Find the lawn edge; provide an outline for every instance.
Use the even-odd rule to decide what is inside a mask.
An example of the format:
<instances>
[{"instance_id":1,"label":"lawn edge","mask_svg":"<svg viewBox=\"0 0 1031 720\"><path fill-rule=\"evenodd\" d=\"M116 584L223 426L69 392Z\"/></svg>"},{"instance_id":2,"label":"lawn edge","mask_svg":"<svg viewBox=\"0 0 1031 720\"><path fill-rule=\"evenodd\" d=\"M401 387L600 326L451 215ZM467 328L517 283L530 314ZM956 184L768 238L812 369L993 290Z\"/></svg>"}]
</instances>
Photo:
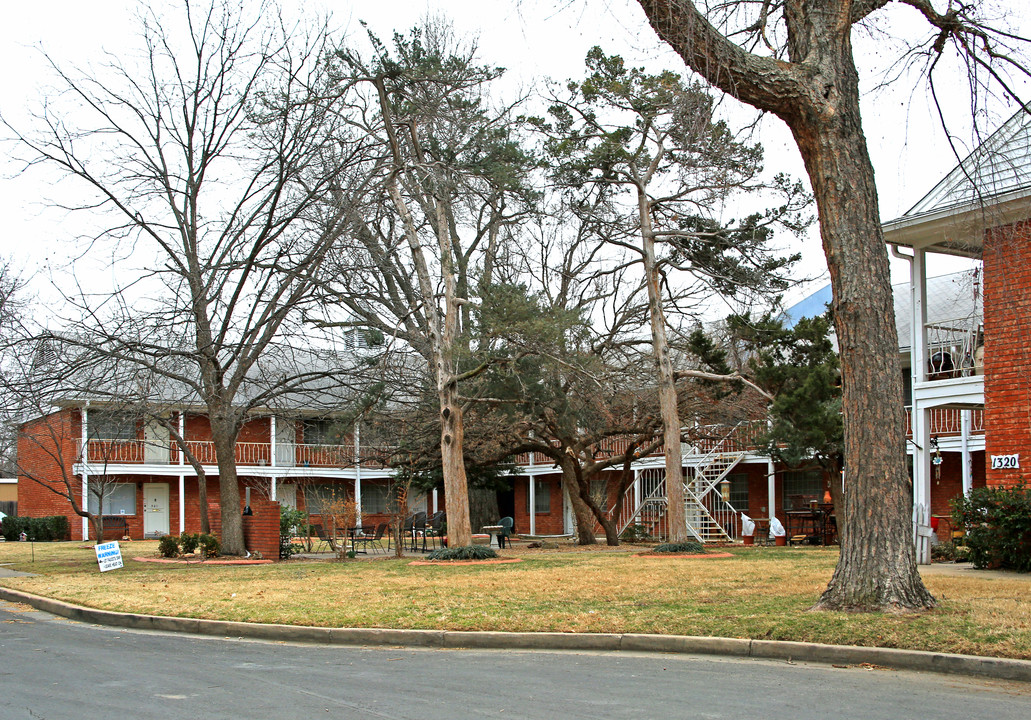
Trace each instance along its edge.
<instances>
[{"instance_id":1,"label":"lawn edge","mask_svg":"<svg viewBox=\"0 0 1031 720\"><path fill-rule=\"evenodd\" d=\"M38 610L81 622L134 629L262 640L358 646L402 646L450 649L507 649L608 651L692 654L851 666L860 665L1027 682L1031 682L1031 661L1025 660L898 649L750 639L646 634L463 631L372 628L336 628L252 623L125 613L90 608L0 586L0 599L29 605Z\"/></svg>"}]
</instances>

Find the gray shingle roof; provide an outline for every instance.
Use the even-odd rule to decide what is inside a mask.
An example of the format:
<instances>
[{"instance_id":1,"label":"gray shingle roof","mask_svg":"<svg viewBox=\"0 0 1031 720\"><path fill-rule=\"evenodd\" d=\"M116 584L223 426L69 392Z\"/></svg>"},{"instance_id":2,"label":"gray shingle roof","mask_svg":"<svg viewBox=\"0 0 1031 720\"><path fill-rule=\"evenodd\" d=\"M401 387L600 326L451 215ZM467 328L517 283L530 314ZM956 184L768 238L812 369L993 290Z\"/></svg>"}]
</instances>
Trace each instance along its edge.
<instances>
[{"instance_id":1,"label":"gray shingle roof","mask_svg":"<svg viewBox=\"0 0 1031 720\"><path fill-rule=\"evenodd\" d=\"M902 218L911 218L973 203L986 201L1015 192L1031 190L1031 104L1022 108L972 152L915 205L903 214Z\"/></svg>"}]
</instances>

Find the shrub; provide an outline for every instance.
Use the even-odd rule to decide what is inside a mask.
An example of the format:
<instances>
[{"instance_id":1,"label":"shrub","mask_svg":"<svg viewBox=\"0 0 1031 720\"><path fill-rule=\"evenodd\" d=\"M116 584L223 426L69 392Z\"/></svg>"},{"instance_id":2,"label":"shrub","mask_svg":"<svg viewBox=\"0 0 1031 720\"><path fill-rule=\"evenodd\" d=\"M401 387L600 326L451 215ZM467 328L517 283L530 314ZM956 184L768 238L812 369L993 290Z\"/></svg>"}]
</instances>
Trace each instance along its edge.
<instances>
[{"instance_id":1,"label":"shrub","mask_svg":"<svg viewBox=\"0 0 1031 720\"><path fill-rule=\"evenodd\" d=\"M279 555L281 559L286 559L300 551L300 549L292 544L291 539L298 526L306 526L309 515L305 512L284 506L281 506Z\"/></svg>"},{"instance_id":2,"label":"shrub","mask_svg":"<svg viewBox=\"0 0 1031 720\"><path fill-rule=\"evenodd\" d=\"M183 532L179 539L182 554L191 554L195 552L200 542L200 537L198 533L191 533Z\"/></svg>"},{"instance_id":3,"label":"shrub","mask_svg":"<svg viewBox=\"0 0 1031 720\"><path fill-rule=\"evenodd\" d=\"M497 553L491 548L485 545L472 545L472 546L441 548L430 553L427 557L428 560L475 560L490 559L499 557Z\"/></svg>"},{"instance_id":4,"label":"shrub","mask_svg":"<svg viewBox=\"0 0 1031 720\"><path fill-rule=\"evenodd\" d=\"M174 558L180 556L180 550L179 539L171 535L164 535L159 540L158 550L161 556L168 558Z\"/></svg>"},{"instance_id":5,"label":"shrub","mask_svg":"<svg viewBox=\"0 0 1031 720\"><path fill-rule=\"evenodd\" d=\"M67 540L70 535L70 527L66 516L51 516L34 518L30 517L18 517L8 516L3 520L2 529L3 535L6 541L18 541L21 533L25 533L29 540L41 542L60 541Z\"/></svg>"},{"instance_id":6,"label":"shrub","mask_svg":"<svg viewBox=\"0 0 1031 720\"><path fill-rule=\"evenodd\" d=\"M652 539L647 529L644 525L636 524L628 525L619 538L623 541L631 543L646 542Z\"/></svg>"},{"instance_id":7,"label":"shrub","mask_svg":"<svg viewBox=\"0 0 1031 720\"><path fill-rule=\"evenodd\" d=\"M676 543L664 543L659 545L654 548L653 552L660 553L702 554L706 552L703 545L695 541L688 541Z\"/></svg>"},{"instance_id":8,"label":"shrub","mask_svg":"<svg viewBox=\"0 0 1031 720\"><path fill-rule=\"evenodd\" d=\"M979 488L972 490L969 496L953 499L953 516L955 521L965 529L965 544L968 548L970 561L978 568L1008 568L1023 572L1031 572L1031 492L1024 483L1010 488Z\"/></svg>"},{"instance_id":9,"label":"shrub","mask_svg":"<svg viewBox=\"0 0 1031 720\"><path fill-rule=\"evenodd\" d=\"M955 562L957 559L957 548L955 544L951 542L942 542L931 546L931 553L932 561L949 562Z\"/></svg>"},{"instance_id":10,"label":"shrub","mask_svg":"<svg viewBox=\"0 0 1031 720\"><path fill-rule=\"evenodd\" d=\"M204 558L217 558L220 554L220 543L216 536L207 533L199 535L199 547Z\"/></svg>"}]
</instances>

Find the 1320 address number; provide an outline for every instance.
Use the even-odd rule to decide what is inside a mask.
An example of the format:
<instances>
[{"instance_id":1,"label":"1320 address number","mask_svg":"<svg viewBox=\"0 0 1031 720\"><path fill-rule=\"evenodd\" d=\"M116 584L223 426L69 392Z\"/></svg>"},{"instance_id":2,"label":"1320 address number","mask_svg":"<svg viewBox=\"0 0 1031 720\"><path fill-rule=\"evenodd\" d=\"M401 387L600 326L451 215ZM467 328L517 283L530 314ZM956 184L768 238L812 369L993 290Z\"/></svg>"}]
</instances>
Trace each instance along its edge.
<instances>
[{"instance_id":1,"label":"1320 address number","mask_svg":"<svg viewBox=\"0 0 1031 720\"><path fill-rule=\"evenodd\" d=\"M995 470L1006 469L1015 469L1019 468L1019 454L1011 454L1007 455L991 455L991 469Z\"/></svg>"}]
</instances>

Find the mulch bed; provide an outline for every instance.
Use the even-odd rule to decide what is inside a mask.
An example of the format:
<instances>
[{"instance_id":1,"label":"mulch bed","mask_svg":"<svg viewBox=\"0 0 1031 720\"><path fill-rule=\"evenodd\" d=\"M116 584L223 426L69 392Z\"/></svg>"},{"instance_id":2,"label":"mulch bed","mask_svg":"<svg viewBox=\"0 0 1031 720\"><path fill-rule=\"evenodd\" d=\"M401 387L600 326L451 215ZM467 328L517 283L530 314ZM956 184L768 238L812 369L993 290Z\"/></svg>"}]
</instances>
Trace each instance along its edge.
<instances>
[{"instance_id":1,"label":"mulch bed","mask_svg":"<svg viewBox=\"0 0 1031 720\"><path fill-rule=\"evenodd\" d=\"M422 560L413 561L407 564L413 566L443 566L466 565L479 565L519 563L523 561L521 558L496 558L498 559L475 560L444 560L438 561Z\"/></svg>"},{"instance_id":2,"label":"mulch bed","mask_svg":"<svg viewBox=\"0 0 1031 720\"><path fill-rule=\"evenodd\" d=\"M138 557L134 557L133 560L141 562L181 564L229 565L244 565L271 564L274 560L266 559L224 558L207 559L199 557L193 558Z\"/></svg>"},{"instance_id":3,"label":"mulch bed","mask_svg":"<svg viewBox=\"0 0 1031 720\"><path fill-rule=\"evenodd\" d=\"M658 558L700 559L712 559L734 557L733 553L708 553L700 554L672 553L648 551L637 553L637 557Z\"/></svg>"}]
</instances>

